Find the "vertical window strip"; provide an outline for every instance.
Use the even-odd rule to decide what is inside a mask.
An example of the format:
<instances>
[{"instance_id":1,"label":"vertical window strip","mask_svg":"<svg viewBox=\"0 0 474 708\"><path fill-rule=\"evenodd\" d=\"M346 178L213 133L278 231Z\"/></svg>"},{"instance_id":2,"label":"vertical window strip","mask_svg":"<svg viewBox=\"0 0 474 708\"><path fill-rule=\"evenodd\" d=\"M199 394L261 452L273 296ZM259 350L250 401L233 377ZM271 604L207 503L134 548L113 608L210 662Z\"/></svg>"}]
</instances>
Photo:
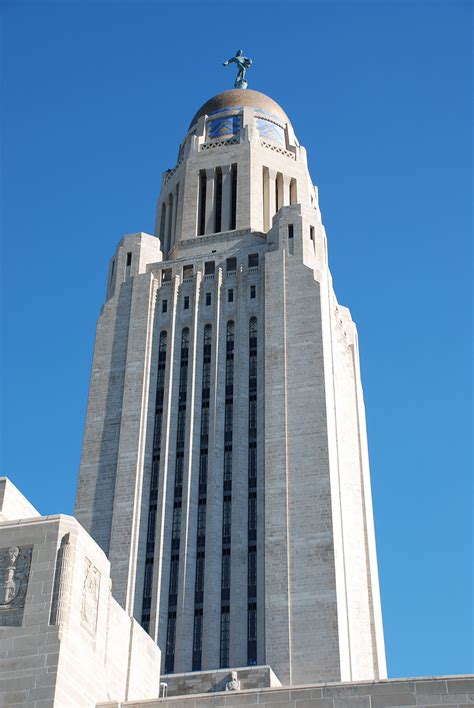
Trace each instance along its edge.
<instances>
[{"instance_id":1,"label":"vertical window strip","mask_svg":"<svg viewBox=\"0 0 474 708\"><path fill-rule=\"evenodd\" d=\"M237 164L233 164L231 168L231 222L230 229L233 230L237 228L236 224L237 210Z\"/></svg>"},{"instance_id":2,"label":"vertical window strip","mask_svg":"<svg viewBox=\"0 0 474 708\"><path fill-rule=\"evenodd\" d=\"M220 668L229 666L229 610L231 571L231 545L232 481L233 431L234 383L234 363L235 329L234 321L229 320L226 327L226 355L225 388L224 433L223 482L223 506L222 539L221 595L221 635Z\"/></svg>"},{"instance_id":3,"label":"vertical window strip","mask_svg":"<svg viewBox=\"0 0 474 708\"><path fill-rule=\"evenodd\" d=\"M256 486L257 466L257 318L252 317L249 322L249 378L248 387L249 399L248 422L248 592L247 661L248 665L257 665L257 607L256 603L257 589L257 490Z\"/></svg>"},{"instance_id":4,"label":"vertical window strip","mask_svg":"<svg viewBox=\"0 0 474 708\"><path fill-rule=\"evenodd\" d=\"M143 592L141 624L147 632L149 627L151 604L152 584L154 561L158 482L160 462L162 422L166 363L167 341L167 331L162 331L159 337L157 383L153 440L152 465L150 484L148 519L146 549L145 572Z\"/></svg>"},{"instance_id":5,"label":"vertical window strip","mask_svg":"<svg viewBox=\"0 0 474 708\"><path fill-rule=\"evenodd\" d=\"M202 624L205 560L205 538L206 526L207 492L208 451L209 437L209 417L210 395L212 336L212 325L206 325L204 329L202 374L201 405L200 453L199 464L199 492L197 526L197 540L195 588L193 642L192 671L201 670L202 652L202 640L203 628Z\"/></svg>"},{"instance_id":6,"label":"vertical window strip","mask_svg":"<svg viewBox=\"0 0 474 708\"><path fill-rule=\"evenodd\" d=\"M179 572L179 559L182 511L182 495L185 435L186 406L189 352L189 328L182 329L179 383L179 393L178 416L176 443L173 513L172 518L170 577L168 599L168 621L166 645L165 668L165 673L173 673L174 667L176 628L176 613Z\"/></svg>"},{"instance_id":7,"label":"vertical window strip","mask_svg":"<svg viewBox=\"0 0 474 708\"><path fill-rule=\"evenodd\" d=\"M197 227L197 235L200 236L205 234L205 223L206 201L207 180L206 171L201 169L199 173L198 190L198 204Z\"/></svg>"}]
</instances>

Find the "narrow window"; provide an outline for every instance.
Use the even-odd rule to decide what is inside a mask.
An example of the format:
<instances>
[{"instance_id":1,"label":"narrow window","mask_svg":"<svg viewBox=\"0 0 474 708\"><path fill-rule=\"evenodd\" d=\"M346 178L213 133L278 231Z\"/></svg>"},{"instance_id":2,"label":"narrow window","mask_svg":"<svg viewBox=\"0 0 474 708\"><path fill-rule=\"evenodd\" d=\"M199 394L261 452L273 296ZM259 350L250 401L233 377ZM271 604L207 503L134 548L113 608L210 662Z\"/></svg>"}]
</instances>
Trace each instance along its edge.
<instances>
[{"instance_id":1,"label":"narrow window","mask_svg":"<svg viewBox=\"0 0 474 708\"><path fill-rule=\"evenodd\" d=\"M174 669L175 640L176 636L176 612L169 612L168 615L167 636L166 645L165 670L166 673L172 673Z\"/></svg>"},{"instance_id":2,"label":"narrow window","mask_svg":"<svg viewBox=\"0 0 474 708\"><path fill-rule=\"evenodd\" d=\"M201 669L202 641L203 615L203 610L201 608L195 610L194 620L193 641L193 655L192 670L197 671Z\"/></svg>"},{"instance_id":3,"label":"narrow window","mask_svg":"<svg viewBox=\"0 0 474 708\"><path fill-rule=\"evenodd\" d=\"M168 213L169 219L168 217L167 232L167 246L166 250L169 251L171 247L173 225L174 217L173 219L174 211L174 200L172 192L168 199Z\"/></svg>"},{"instance_id":4,"label":"narrow window","mask_svg":"<svg viewBox=\"0 0 474 708\"><path fill-rule=\"evenodd\" d=\"M310 239L312 242L314 252L316 251L315 238L315 230L313 226L310 226Z\"/></svg>"},{"instance_id":5,"label":"narrow window","mask_svg":"<svg viewBox=\"0 0 474 708\"><path fill-rule=\"evenodd\" d=\"M251 285L250 288L250 297L251 299L255 299L256 297L256 285Z\"/></svg>"},{"instance_id":6,"label":"narrow window","mask_svg":"<svg viewBox=\"0 0 474 708\"><path fill-rule=\"evenodd\" d=\"M184 296L183 309L185 310L189 309L189 296Z\"/></svg>"},{"instance_id":7,"label":"narrow window","mask_svg":"<svg viewBox=\"0 0 474 708\"><path fill-rule=\"evenodd\" d=\"M257 468L257 371L257 319L253 316L249 322L249 373L248 390L249 394L248 425L248 559L248 602L247 665L255 665L257 660L257 636L256 632L257 612L256 598L257 594L257 553L255 544L257 535L257 486L256 482Z\"/></svg>"},{"instance_id":8,"label":"narrow window","mask_svg":"<svg viewBox=\"0 0 474 708\"><path fill-rule=\"evenodd\" d=\"M166 214L166 205L167 204L163 203L161 209L161 214L160 225L159 236L161 244L161 248L164 253L165 251L165 236Z\"/></svg>"},{"instance_id":9,"label":"narrow window","mask_svg":"<svg viewBox=\"0 0 474 708\"><path fill-rule=\"evenodd\" d=\"M231 257L226 259L226 268L227 272L232 272L236 271L237 267L237 261L236 257Z\"/></svg>"},{"instance_id":10,"label":"narrow window","mask_svg":"<svg viewBox=\"0 0 474 708\"><path fill-rule=\"evenodd\" d=\"M199 175L198 205L198 235L205 235L205 223L206 201L206 183L207 185L206 170L200 170Z\"/></svg>"},{"instance_id":11,"label":"narrow window","mask_svg":"<svg viewBox=\"0 0 474 708\"><path fill-rule=\"evenodd\" d=\"M288 250L291 255L294 255L294 229L293 224L289 224L288 227Z\"/></svg>"},{"instance_id":12,"label":"narrow window","mask_svg":"<svg viewBox=\"0 0 474 708\"><path fill-rule=\"evenodd\" d=\"M255 254L249 254L248 257L248 266L249 268L258 267L259 263L259 255L254 253Z\"/></svg>"},{"instance_id":13,"label":"narrow window","mask_svg":"<svg viewBox=\"0 0 474 708\"><path fill-rule=\"evenodd\" d=\"M115 259L112 259L110 272L110 276L109 285L111 285L113 281L115 270Z\"/></svg>"},{"instance_id":14,"label":"narrow window","mask_svg":"<svg viewBox=\"0 0 474 708\"><path fill-rule=\"evenodd\" d=\"M167 341L167 331L161 331L159 337L157 383L156 390L156 405L153 438L153 458L151 474L149 498L148 524L147 529L145 571L141 622L144 629L148 631L149 627L151 600L151 586L153 575L157 505L157 499L161 446L161 437L163 410Z\"/></svg>"},{"instance_id":15,"label":"narrow window","mask_svg":"<svg viewBox=\"0 0 474 708\"><path fill-rule=\"evenodd\" d=\"M209 291L207 294L206 292L206 296L205 300L206 306L210 306L211 304L211 294Z\"/></svg>"},{"instance_id":16,"label":"narrow window","mask_svg":"<svg viewBox=\"0 0 474 708\"><path fill-rule=\"evenodd\" d=\"M213 275L215 272L215 261L206 261L204 267L204 271L205 275Z\"/></svg>"},{"instance_id":17,"label":"narrow window","mask_svg":"<svg viewBox=\"0 0 474 708\"><path fill-rule=\"evenodd\" d=\"M224 668L229 666L229 648L230 616L229 607L223 607L221 614L220 641L220 667Z\"/></svg>"},{"instance_id":18,"label":"narrow window","mask_svg":"<svg viewBox=\"0 0 474 708\"><path fill-rule=\"evenodd\" d=\"M132 262L132 252L127 252L126 261L126 266L129 267L131 266Z\"/></svg>"},{"instance_id":19,"label":"narrow window","mask_svg":"<svg viewBox=\"0 0 474 708\"><path fill-rule=\"evenodd\" d=\"M236 229L237 202L237 164L233 164L231 170L231 230Z\"/></svg>"},{"instance_id":20,"label":"narrow window","mask_svg":"<svg viewBox=\"0 0 474 708\"><path fill-rule=\"evenodd\" d=\"M217 167L215 173L215 215L214 232L221 232L221 224L222 202L222 171L220 167Z\"/></svg>"},{"instance_id":21,"label":"narrow window","mask_svg":"<svg viewBox=\"0 0 474 708\"><path fill-rule=\"evenodd\" d=\"M165 298L162 302L162 313L166 313L167 311L167 301Z\"/></svg>"},{"instance_id":22,"label":"narrow window","mask_svg":"<svg viewBox=\"0 0 474 708\"><path fill-rule=\"evenodd\" d=\"M257 662L257 614L256 603L254 602L248 604L248 665L255 665Z\"/></svg>"},{"instance_id":23,"label":"narrow window","mask_svg":"<svg viewBox=\"0 0 474 708\"><path fill-rule=\"evenodd\" d=\"M172 269L163 269L162 272L162 282L170 282L172 279Z\"/></svg>"},{"instance_id":24,"label":"narrow window","mask_svg":"<svg viewBox=\"0 0 474 708\"><path fill-rule=\"evenodd\" d=\"M234 293L233 289L229 289L228 292L228 302L231 303L233 302L234 297Z\"/></svg>"}]
</instances>

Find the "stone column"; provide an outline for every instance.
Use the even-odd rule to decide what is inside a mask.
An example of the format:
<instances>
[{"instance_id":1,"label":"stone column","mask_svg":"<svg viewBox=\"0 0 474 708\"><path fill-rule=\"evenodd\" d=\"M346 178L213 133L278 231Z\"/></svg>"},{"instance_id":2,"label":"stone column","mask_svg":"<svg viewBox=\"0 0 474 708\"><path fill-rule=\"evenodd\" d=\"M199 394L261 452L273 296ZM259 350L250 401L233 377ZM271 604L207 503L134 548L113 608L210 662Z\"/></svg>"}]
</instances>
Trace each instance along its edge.
<instances>
[{"instance_id":1,"label":"stone column","mask_svg":"<svg viewBox=\"0 0 474 708\"><path fill-rule=\"evenodd\" d=\"M205 220L205 234L209 234L214 233L215 227L215 168L206 169L206 197Z\"/></svg>"},{"instance_id":2,"label":"stone column","mask_svg":"<svg viewBox=\"0 0 474 708\"><path fill-rule=\"evenodd\" d=\"M70 571L71 551L70 534L66 533L62 538L60 547L57 552L57 557L56 574L54 582L54 591L51 612L51 624L57 625L61 634L68 617L68 611L70 591Z\"/></svg>"},{"instance_id":3,"label":"stone column","mask_svg":"<svg viewBox=\"0 0 474 708\"><path fill-rule=\"evenodd\" d=\"M291 177L287 176L288 175L283 175L282 177L283 193L282 206L285 206L290 205L290 191Z\"/></svg>"},{"instance_id":4,"label":"stone column","mask_svg":"<svg viewBox=\"0 0 474 708\"><path fill-rule=\"evenodd\" d=\"M272 226L272 221L273 217L276 213L277 209L276 198L276 185L277 173L275 170L269 169L268 172L268 203L269 207L268 218L268 227L271 228Z\"/></svg>"},{"instance_id":5,"label":"stone column","mask_svg":"<svg viewBox=\"0 0 474 708\"><path fill-rule=\"evenodd\" d=\"M231 225L232 205L231 201L232 197L232 184L231 165L222 166L222 201L221 224L221 231L227 231L231 229Z\"/></svg>"}]
</instances>

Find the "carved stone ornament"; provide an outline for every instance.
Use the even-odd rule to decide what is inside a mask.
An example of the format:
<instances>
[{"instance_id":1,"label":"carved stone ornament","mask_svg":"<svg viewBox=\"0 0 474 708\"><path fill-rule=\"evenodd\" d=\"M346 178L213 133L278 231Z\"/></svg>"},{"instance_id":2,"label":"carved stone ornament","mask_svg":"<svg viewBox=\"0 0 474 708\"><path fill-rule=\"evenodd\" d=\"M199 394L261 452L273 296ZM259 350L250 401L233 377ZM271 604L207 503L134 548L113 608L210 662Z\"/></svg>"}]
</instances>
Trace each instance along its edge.
<instances>
[{"instance_id":1,"label":"carved stone ornament","mask_svg":"<svg viewBox=\"0 0 474 708\"><path fill-rule=\"evenodd\" d=\"M81 612L81 623L91 636L95 637L97 625L98 609L100 586L100 572L86 556L85 561L85 573L82 593Z\"/></svg>"},{"instance_id":2,"label":"carved stone ornament","mask_svg":"<svg viewBox=\"0 0 474 708\"><path fill-rule=\"evenodd\" d=\"M226 691L240 691L241 687L241 683L238 679L237 672L232 670L231 675L231 681L227 682L226 687Z\"/></svg>"},{"instance_id":3,"label":"carved stone ornament","mask_svg":"<svg viewBox=\"0 0 474 708\"><path fill-rule=\"evenodd\" d=\"M32 546L24 547L11 546L0 550L0 626L21 626L31 564Z\"/></svg>"}]
</instances>

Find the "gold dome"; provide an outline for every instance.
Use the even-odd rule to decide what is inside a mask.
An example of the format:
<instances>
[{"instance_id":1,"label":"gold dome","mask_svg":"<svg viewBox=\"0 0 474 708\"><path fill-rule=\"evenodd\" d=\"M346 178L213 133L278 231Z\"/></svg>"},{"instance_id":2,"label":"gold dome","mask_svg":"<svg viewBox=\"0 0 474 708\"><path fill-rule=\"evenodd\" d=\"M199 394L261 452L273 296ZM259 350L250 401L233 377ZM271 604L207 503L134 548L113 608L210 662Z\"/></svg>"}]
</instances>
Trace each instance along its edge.
<instances>
[{"instance_id":1,"label":"gold dome","mask_svg":"<svg viewBox=\"0 0 474 708\"><path fill-rule=\"evenodd\" d=\"M188 129L192 128L201 116L216 113L227 108L251 107L273 115L284 123L290 123L289 118L280 106L271 98L260 92L248 89L233 89L221 93L210 99L202 105L193 118Z\"/></svg>"}]
</instances>

